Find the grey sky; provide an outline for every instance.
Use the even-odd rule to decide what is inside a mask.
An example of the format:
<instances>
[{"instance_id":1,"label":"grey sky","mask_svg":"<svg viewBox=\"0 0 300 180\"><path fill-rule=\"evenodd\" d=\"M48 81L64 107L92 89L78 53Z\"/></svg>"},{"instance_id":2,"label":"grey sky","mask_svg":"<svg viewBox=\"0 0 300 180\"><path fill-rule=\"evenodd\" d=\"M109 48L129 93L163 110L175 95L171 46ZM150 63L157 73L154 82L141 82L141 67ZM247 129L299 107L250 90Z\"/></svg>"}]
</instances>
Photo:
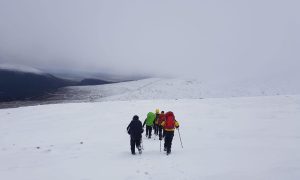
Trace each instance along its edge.
<instances>
[{"instance_id":1,"label":"grey sky","mask_svg":"<svg viewBox=\"0 0 300 180\"><path fill-rule=\"evenodd\" d=\"M92 71L141 72L161 74L169 73L189 75L198 75L202 77L243 77L278 74L297 71L299 67L300 49L300 1L296 0L179 0L32 0L0 0L0 62L10 62L48 69Z\"/></svg>"}]
</instances>

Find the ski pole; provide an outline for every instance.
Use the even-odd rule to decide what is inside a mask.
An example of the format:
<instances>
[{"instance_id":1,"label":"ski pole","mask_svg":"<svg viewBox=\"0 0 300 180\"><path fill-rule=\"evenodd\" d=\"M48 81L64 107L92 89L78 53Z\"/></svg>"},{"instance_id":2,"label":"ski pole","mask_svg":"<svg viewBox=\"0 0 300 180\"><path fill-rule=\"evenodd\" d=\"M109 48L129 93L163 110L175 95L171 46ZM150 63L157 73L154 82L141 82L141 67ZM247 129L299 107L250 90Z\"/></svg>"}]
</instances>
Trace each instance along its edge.
<instances>
[{"instance_id":1,"label":"ski pole","mask_svg":"<svg viewBox=\"0 0 300 180\"><path fill-rule=\"evenodd\" d=\"M183 148L181 137L180 132L178 127L177 131L178 129L178 132L181 144L182 148Z\"/></svg>"}]
</instances>

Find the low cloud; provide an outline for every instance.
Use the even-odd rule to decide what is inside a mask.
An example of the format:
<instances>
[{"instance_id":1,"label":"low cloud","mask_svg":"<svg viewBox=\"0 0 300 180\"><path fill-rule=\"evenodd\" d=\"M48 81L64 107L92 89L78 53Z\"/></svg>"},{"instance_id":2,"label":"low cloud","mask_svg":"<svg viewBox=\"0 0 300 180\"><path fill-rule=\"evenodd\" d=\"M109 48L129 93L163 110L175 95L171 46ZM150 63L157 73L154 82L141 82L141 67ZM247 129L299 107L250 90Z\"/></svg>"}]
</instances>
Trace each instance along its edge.
<instances>
[{"instance_id":1,"label":"low cloud","mask_svg":"<svg viewBox=\"0 0 300 180\"><path fill-rule=\"evenodd\" d=\"M29 0L25 1L11 0L1 0L0 5L0 63L17 63L49 70L102 72L139 73L162 75L196 76L208 79L241 78L256 76L271 76L275 74L284 74L298 71L300 54L300 33L300 14L298 9L300 5L298 1L261 0L237 1L233 0L225 1L178 1L120 1L112 0L106 1L90 0L86 1L74 0L53 0L49 1Z\"/></svg>"}]
</instances>

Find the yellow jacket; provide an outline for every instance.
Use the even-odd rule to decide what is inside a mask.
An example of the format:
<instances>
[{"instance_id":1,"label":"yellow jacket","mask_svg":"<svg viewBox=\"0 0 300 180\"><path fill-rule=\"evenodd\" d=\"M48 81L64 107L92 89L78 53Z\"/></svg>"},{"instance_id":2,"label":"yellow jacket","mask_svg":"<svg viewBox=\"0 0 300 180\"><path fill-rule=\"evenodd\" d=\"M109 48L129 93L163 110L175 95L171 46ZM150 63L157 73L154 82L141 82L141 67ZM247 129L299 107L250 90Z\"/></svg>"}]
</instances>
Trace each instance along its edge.
<instances>
[{"instance_id":1,"label":"yellow jacket","mask_svg":"<svg viewBox=\"0 0 300 180\"><path fill-rule=\"evenodd\" d=\"M166 131L174 131L176 127L177 129L179 127L179 123L175 120L175 128L170 129L166 129L165 126L165 121L162 122L161 125L164 129Z\"/></svg>"}]
</instances>

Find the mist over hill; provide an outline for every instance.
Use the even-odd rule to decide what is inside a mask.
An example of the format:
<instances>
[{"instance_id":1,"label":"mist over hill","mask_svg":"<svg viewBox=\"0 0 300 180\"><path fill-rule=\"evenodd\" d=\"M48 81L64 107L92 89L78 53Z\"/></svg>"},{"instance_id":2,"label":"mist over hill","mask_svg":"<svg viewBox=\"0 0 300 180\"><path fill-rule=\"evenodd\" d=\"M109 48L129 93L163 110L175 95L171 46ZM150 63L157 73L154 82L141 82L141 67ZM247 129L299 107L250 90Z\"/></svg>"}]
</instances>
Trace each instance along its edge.
<instances>
[{"instance_id":1,"label":"mist over hill","mask_svg":"<svg viewBox=\"0 0 300 180\"><path fill-rule=\"evenodd\" d=\"M75 73L54 75L41 70L25 66L11 66L5 65L0 67L0 99L3 103L0 104L0 108L15 107L26 105L30 105L56 103L102 101L156 99L182 99L191 98L195 99L210 98L264 96L300 94L300 85L294 82L296 75L289 77L284 74L278 74L277 76L249 78L238 81L211 81L203 80L198 77L190 78L180 77L165 77L141 79L148 76L135 75L129 76L108 75L107 73Z\"/></svg>"},{"instance_id":2,"label":"mist over hill","mask_svg":"<svg viewBox=\"0 0 300 180\"><path fill-rule=\"evenodd\" d=\"M65 78L61 78L31 67L18 65L5 65L0 65L0 102L16 101L16 100L20 101L27 100L39 100L37 99L43 100L44 96L50 93L54 93L56 91L60 88L68 86L72 86L95 85L111 83L111 82L98 79L93 79L71 80Z\"/></svg>"}]
</instances>

